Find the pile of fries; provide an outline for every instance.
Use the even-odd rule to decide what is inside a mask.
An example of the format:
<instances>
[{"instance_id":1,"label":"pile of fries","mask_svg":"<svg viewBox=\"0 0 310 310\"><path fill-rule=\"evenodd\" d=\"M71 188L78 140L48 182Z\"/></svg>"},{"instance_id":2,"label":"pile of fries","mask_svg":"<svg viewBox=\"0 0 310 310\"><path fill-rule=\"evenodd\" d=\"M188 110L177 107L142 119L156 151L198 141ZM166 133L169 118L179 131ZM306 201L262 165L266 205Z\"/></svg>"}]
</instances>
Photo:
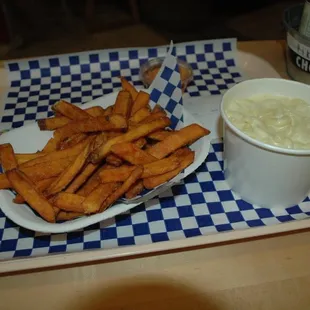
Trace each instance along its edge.
<instances>
[{"instance_id":1,"label":"pile of fries","mask_svg":"<svg viewBox=\"0 0 310 310\"><path fill-rule=\"evenodd\" d=\"M76 106L62 100L53 105L54 117L38 120L39 130L53 130L53 136L47 143L42 150L35 153L21 154L15 153L10 143L0 145L0 160L5 173L0 174L0 189L13 189L17 194L13 201L20 204L26 203L44 219L49 222L64 221L104 211L121 198L131 199L137 196L145 189L152 189L168 181L177 175L194 161L195 153L187 146L211 132L197 124L192 124L177 131L169 130L170 121L165 112L159 105L151 109L149 103L149 94L143 91L138 91L125 79L121 77L122 87L114 104L105 109L99 106L92 107L84 110Z\"/></svg>"}]
</instances>

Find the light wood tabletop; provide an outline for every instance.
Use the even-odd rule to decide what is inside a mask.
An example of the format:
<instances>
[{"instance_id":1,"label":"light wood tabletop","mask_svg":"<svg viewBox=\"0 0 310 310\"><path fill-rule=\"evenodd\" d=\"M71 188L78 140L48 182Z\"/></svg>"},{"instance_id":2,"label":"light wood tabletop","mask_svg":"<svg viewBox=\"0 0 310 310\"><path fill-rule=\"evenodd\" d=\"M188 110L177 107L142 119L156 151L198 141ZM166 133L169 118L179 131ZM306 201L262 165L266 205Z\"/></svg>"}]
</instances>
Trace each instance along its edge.
<instances>
[{"instance_id":1,"label":"light wood tabletop","mask_svg":"<svg viewBox=\"0 0 310 310\"><path fill-rule=\"evenodd\" d=\"M3 275L0 278L0 308L4 310L20 309L25 310L41 309L48 310L78 310L155 309L180 309L245 310L258 309L263 310L310 309L310 270L309 266L310 252L310 230L293 233L229 243L158 254L86 264L43 270ZM254 41L238 43L238 48L243 51L254 54L268 61L279 73L282 77L286 78L283 41Z\"/></svg>"}]
</instances>

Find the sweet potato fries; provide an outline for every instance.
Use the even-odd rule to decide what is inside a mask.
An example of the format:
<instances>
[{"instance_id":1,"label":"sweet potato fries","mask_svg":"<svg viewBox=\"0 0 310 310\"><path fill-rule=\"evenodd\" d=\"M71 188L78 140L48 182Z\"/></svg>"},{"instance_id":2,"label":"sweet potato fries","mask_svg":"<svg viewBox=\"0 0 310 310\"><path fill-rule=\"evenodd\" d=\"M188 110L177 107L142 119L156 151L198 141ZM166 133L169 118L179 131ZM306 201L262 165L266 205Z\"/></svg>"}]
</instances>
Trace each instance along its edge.
<instances>
[{"instance_id":1,"label":"sweet potato fries","mask_svg":"<svg viewBox=\"0 0 310 310\"><path fill-rule=\"evenodd\" d=\"M41 130L53 131L53 136L40 151L30 154L23 154L15 153L11 144L0 145L0 160L4 173L0 175L0 189L11 189L16 192L15 203L26 203L44 219L49 222L65 221L99 212L103 212L121 198L131 199L137 196L145 189L152 189L168 181L177 175L194 161L195 155L188 145L204 136L210 134L208 130L197 124L192 124L176 131L169 129L170 121L165 112L159 105L152 109L149 104L149 94L141 90L139 91L125 79L121 78L122 88L119 92L114 105L105 109L99 106L92 107L85 110L60 99L52 108L55 113L54 117L39 120L38 125Z\"/></svg>"}]
</instances>

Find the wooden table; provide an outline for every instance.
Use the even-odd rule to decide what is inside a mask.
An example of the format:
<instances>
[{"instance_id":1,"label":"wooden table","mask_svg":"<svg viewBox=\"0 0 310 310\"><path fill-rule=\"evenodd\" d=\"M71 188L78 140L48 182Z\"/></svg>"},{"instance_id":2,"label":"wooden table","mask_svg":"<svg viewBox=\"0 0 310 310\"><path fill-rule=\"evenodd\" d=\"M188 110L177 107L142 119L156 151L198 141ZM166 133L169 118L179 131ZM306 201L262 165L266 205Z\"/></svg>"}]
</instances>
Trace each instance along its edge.
<instances>
[{"instance_id":1,"label":"wooden table","mask_svg":"<svg viewBox=\"0 0 310 310\"><path fill-rule=\"evenodd\" d=\"M18 309L27 310L39 309L50 310L92 310L103 309L107 310L124 309L140 310L165 309L243 310L262 309L282 310L291 309L306 310L310 309L310 270L309 266L310 252L310 230L284 235L206 247L140 257L61 268L8 275L0 277L0 308L4 310ZM259 42L239 42L239 49L259 56L270 62L281 75L286 78L283 49L283 42L269 41Z\"/></svg>"}]
</instances>

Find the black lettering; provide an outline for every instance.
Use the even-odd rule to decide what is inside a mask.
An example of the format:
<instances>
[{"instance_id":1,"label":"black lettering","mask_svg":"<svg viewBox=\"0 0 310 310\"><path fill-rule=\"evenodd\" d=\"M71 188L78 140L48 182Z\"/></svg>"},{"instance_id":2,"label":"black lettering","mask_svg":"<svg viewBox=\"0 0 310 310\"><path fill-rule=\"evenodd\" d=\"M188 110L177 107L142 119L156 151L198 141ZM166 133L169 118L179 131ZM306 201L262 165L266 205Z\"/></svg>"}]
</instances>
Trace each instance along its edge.
<instances>
[{"instance_id":1,"label":"black lettering","mask_svg":"<svg viewBox=\"0 0 310 310\"><path fill-rule=\"evenodd\" d=\"M301 68L301 62L300 64L301 58L302 57L298 56L296 58L296 63L299 68Z\"/></svg>"},{"instance_id":2,"label":"black lettering","mask_svg":"<svg viewBox=\"0 0 310 310\"><path fill-rule=\"evenodd\" d=\"M294 65L302 71L310 73L310 61L302 56L305 54L301 53L299 54L289 48L288 52L288 56L291 60ZM299 48L297 47L298 50L301 51L300 44L299 46L298 44ZM307 52L308 54L308 51Z\"/></svg>"}]
</instances>

